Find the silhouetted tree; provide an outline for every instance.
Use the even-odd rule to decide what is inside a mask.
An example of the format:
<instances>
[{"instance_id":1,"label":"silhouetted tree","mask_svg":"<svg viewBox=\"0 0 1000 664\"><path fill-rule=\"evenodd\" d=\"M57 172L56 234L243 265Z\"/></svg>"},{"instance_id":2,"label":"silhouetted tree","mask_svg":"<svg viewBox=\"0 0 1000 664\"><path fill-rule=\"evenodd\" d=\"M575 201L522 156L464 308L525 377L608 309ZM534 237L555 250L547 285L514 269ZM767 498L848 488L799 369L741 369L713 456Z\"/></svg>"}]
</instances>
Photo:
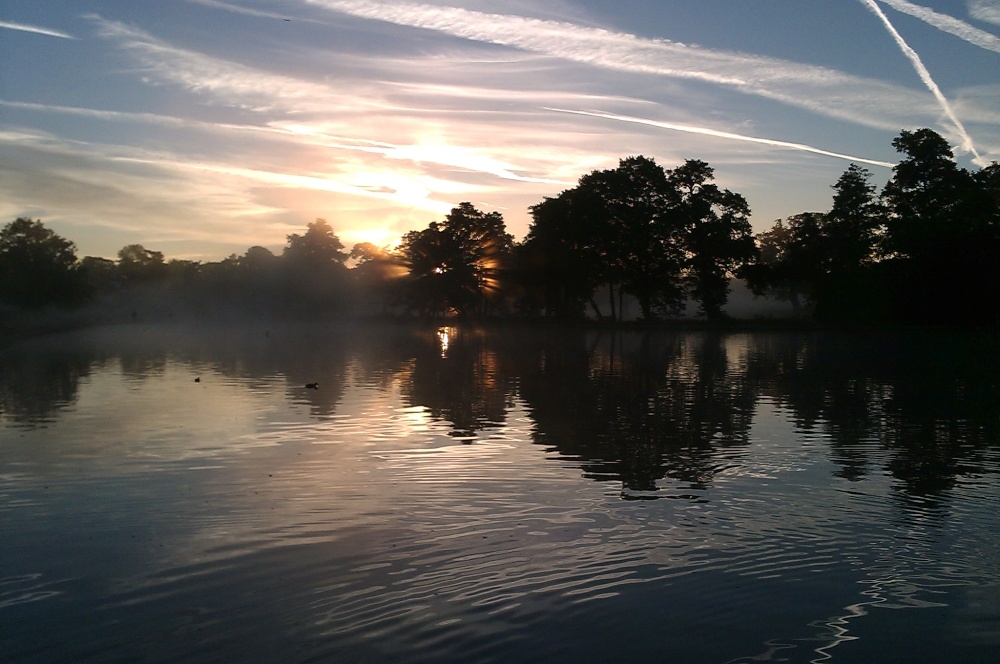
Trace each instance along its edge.
<instances>
[{"instance_id":1,"label":"silhouetted tree","mask_svg":"<svg viewBox=\"0 0 1000 664\"><path fill-rule=\"evenodd\" d=\"M884 210L876 194L876 188L871 182L871 173L856 164L851 164L832 187L835 192L831 209L826 216L823 231L828 240L826 248L828 269L832 273L849 272L871 264L876 257L876 250L880 229L884 221Z\"/></svg>"},{"instance_id":2,"label":"silhouetted tree","mask_svg":"<svg viewBox=\"0 0 1000 664\"><path fill-rule=\"evenodd\" d=\"M878 255L878 247L884 216L884 209L870 181L871 173L855 164L851 164L832 187L835 193L830 211L821 219L819 245L815 257L819 262L813 285L817 318L839 320L873 319L881 317L886 295L882 291L880 273L872 269Z\"/></svg>"},{"instance_id":3,"label":"silhouetted tree","mask_svg":"<svg viewBox=\"0 0 1000 664\"><path fill-rule=\"evenodd\" d=\"M759 292L766 290L791 301L795 310L799 312L801 304L800 298L804 297L813 303L817 283L822 280L824 272L823 264L826 256L823 230L825 215L821 213L812 212L798 214L776 222L771 230L757 236L759 256L757 264L749 273L751 286Z\"/></svg>"},{"instance_id":4,"label":"silhouetted tree","mask_svg":"<svg viewBox=\"0 0 1000 664\"><path fill-rule=\"evenodd\" d=\"M629 293L637 299L644 319L653 319L655 310L676 311L683 303L683 287L681 273L684 258L676 225L672 223L669 212L674 199L665 171L651 159L639 156L622 159L616 169L596 171L581 178L577 189L589 192L597 207L595 211L598 216L596 234L592 240L601 253L611 299L612 317L615 317L614 287L619 287L619 299L617 309L621 309L621 293Z\"/></svg>"},{"instance_id":5,"label":"silhouetted tree","mask_svg":"<svg viewBox=\"0 0 1000 664\"><path fill-rule=\"evenodd\" d=\"M808 286L800 282L790 273L787 255L793 240L793 232L790 225L785 225L782 219L778 219L768 231L761 232L754 237L759 251L757 261L744 272L748 285L755 295L771 294L773 297L790 302L796 315L800 315L802 310L802 298L808 293Z\"/></svg>"},{"instance_id":6,"label":"silhouetted tree","mask_svg":"<svg viewBox=\"0 0 1000 664\"><path fill-rule=\"evenodd\" d=\"M756 258L756 248L749 219L749 206L742 196L727 189L722 190L713 182L714 170L705 162L698 160L687 160L684 164L668 173L668 181L674 192L673 215L682 232L680 237L686 257L685 268L690 297L699 302L701 312L709 319L719 318L728 299L729 285L732 278L741 274Z\"/></svg>"},{"instance_id":7,"label":"silhouetted tree","mask_svg":"<svg viewBox=\"0 0 1000 664\"><path fill-rule=\"evenodd\" d=\"M348 256L344 251L344 245L335 234L331 226L323 219L318 219L307 225L307 230L303 235L291 234L287 236L287 245L283 252L283 258L292 263L300 265L322 268L338 264L343 265Z\"/></svg>"},{"instance_id":8,"label":"silhouetted tree","mask_svg":"<svg viewBox=\"0 0 1000 664\"><path fill-rule=\"evenodd\" d=\"M78 265L75 245L44 226L42 222L26 218L18 218L0 230L0 300L20 307L35 308L51 304L68 305L81 301L86 294L85 278Z\"/></svg>"},{"instance_id":9,"label":"silhouetted tree","mask_svg":"<svg viewBox=\"0 0 1000 664\"><path fill-rule=\"evenodd\" d=\"M883 193L889 212L886 222L885 249L887 255L922 260L936 254L966 227L970 223L968 205L974 180L970 174L955 163L953 152L945 139L929 128L913 131L903 131L893 142L893 146L906 157L895 166L893 176L886 185Z\"/></svg>"},{"instance_id":10,"label":"silhouetted tree","mask_svg":"<svg viewBox=\"0 0 1000 664\"><path fill-rule=\"evenodd\" d=\"M89 291L95 295L105 294L114 290L120 283L120 278L115 261L101 257L87 256L80 260L80 269L84 276Z\"/></svg>"},{"instance_id":11,"label":"silhouetted tree","mask_svg":"<svg viewBox=\"0 0 1000 664\"><path fill-rule=\"evenodd\" d=\"M361 296L368 296L378 301L380 311L385 314L391 305L399 296L403 277L407 271L402 258L387 250L366 242L355 244L348 257L357 262L351 271L354 283L359 290Z\"/></svg>"},{"instance_id":12,"label":"silhouetted tree","mask_svg":"<svg viewBox=\"0 0 1000 664\"><path fill-rule=\"evenodd\" d=\"M999 236L995 208L990 209L988 188L992 171L978 177L957 166L951 149L945 139L929 128L903 132L892 144L906 157L894 168L894 174L882 193L888 208L884 239L885 252L892 262L887 272L893 283L898 316L910 321L933 322L960 320L971 322L995 322L998 314L995 260Z\"/></svg>"},{"instance_id":13,"label":"silhouetted tree","mask_svg":"<svg viewBox=\"0 0 1000 664\"><path fill-rule=\"evenodd\" d=\"M501 275L512 250L513 238L506 231L502 215L497 212L484 213L476 209L471 203L465 202L452 209L443 222L433 222L423 231L411 231L404 236L400 250L409 272L410 298L425 314L442 315L452 311L461 315L488 313L491 305L496 302L501 292Z\"/></svg>"},{"instance_id":14,"label":"silhouetted tree","mask_svg":"<svg viewBox=\"0 0 1000 664\"><path fill-rule=\"evenodd\" d=\"M164 256L162 252L147 249L140 244L131 244L120 249L118 253L118 271L123 281L130 284L154 281L163 278L166 274Z\"/></svg>"},{"instance_id":15,"label":"silhouetted tree","mask_svg":"<svg viewBox=\"0 0 1000 664\"><path fill-rule=\"evenodd\" d=\"M547 198L530 208L533 220L525 240L517 249L523 292L532 303L531 308L539 308L549 316L572 317L580 316L588 301L599 319L602 315L593 297L595 290L608 280L607 267L604 258L605 249L600 241L600 205L592 192L575 188L564 191L554 198Z\"/></svg>"},{"instance_id":16,"label":"silhouetted tree","mask_svg":"<svg viewBox=\"0 0 1000 664\"><path fill-rule=\"evenodd\" d=\"M238 259L238 263L241 269L252 274L263 273L274 269L277 264L277 258L272 251L262 246L256 245L247 249L244 255Z\"/></svg>"},{"instance_id":17,"label":"silhouetted tree","mask_svg":"<svg viewBox=\"0 0 1000 664\"><path fill-rule=\"evenodd\" d=\"M324 311L342 310L349 296L349 274L345 265L348 255L344 250L344 245L324 219L318 219L307 225L307 230L303 235L291 234L287 236L288 242L282 253L281 262L286 277L287 299L286 305L298 310L294 313L304 315L315 315Z\"/></svg>"}]
</instances>

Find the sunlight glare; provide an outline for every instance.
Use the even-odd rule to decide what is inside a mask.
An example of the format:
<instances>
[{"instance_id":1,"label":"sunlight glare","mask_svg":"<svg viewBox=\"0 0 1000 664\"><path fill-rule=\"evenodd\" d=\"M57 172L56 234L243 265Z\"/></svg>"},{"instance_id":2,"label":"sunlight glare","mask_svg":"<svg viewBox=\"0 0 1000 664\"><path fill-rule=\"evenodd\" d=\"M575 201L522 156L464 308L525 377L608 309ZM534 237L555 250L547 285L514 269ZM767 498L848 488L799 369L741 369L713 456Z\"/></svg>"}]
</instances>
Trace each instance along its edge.
<instances>
[{"instance_id":1,"label":"sunlight glare","mask_svg":"<svg viewBox=\"0 0 1000 664\"><path fill-rule=\"evenodd\" d=\"M457 332L457 329L453 327L439 327L437 333L440 350L440 358L446 358L448 353L450 342Z\"/></svg>"}]
</instances>

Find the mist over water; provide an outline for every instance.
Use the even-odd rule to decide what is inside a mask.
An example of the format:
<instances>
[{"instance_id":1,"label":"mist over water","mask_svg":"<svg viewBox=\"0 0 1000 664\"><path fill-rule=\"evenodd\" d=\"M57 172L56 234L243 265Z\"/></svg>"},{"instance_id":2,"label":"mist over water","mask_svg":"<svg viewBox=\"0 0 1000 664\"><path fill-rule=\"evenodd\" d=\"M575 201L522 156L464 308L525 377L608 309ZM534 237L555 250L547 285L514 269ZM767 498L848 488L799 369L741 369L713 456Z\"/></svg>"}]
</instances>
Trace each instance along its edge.
<instances>
[{"instance_id":1,"label":"mist over water","mask_svg":"<svg viewBox=\"0 0 1000 664\"><path fill-rule=\"evenodd\" d=\"M510 662L993 661L1000 643L1000 381L996 335L969 333L801 333L624 332L511 328L301 325L193 327L136 324L41 338L0 348L0 652L4 661L247 661Z\"/></svg>"}]
</instances>

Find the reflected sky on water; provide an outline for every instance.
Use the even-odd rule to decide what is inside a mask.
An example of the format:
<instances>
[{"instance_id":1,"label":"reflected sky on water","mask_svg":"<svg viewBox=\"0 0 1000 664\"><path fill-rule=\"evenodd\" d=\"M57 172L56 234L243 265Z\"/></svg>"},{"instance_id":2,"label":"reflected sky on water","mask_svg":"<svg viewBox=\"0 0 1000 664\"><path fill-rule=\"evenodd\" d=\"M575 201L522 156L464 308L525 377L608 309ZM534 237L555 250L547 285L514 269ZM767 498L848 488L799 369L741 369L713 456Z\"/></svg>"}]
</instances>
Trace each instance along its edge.
<instances>
[{"instance_id":1,"label":"reflected sky on water","mask_svg":"<svg viewBox=\"0 0 1000 664\"><path fill-rule=\"evenodd\" d=\"M0 652L13 661L170 660L475 662L508 661L991 661L1000 646L1000 418L996 335L943 333L757 333L560 331L526 328L481 330L458 325L445 328L294 326L206 328L123 326L20 342L0 349Z\"/></svg>"}]
</instances>

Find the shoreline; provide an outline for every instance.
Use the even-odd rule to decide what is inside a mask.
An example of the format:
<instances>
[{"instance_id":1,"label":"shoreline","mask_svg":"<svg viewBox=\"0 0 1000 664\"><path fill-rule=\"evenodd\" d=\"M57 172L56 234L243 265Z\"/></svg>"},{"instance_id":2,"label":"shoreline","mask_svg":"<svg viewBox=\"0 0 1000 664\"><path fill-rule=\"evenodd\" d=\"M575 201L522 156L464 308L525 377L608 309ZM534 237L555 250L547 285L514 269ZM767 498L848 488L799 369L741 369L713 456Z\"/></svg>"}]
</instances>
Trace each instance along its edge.
<instances>
[{"instance_id":1,"label":"shoreline","mask_svg":"<svg viewBox=\"0 0 1000 664\"><path fill-rule=\"evenodd\" d=\"M26 340L102 327L180 326L194 329L207 327L222 328L235 326L248 327L330 325L350 327L403 327L416 329L446 327L490 329L565 330L609 332L702 332L725 333L780 332L802 333L825 332L923 332L927 331L974 332L997 331L993 326L926 325L865 322L855 323L829 323L806 318L727 318L719 320L688 318L673 318L648 321L639 320L617 321L587 319L575 320L548 318L433 318L409 316L338 316L332 315L308 317L294 316L243 316L229 312L186 312L182 314L166 311L150 315L122 309L96 306L70 310L21 311L8 309L3 311L3 321L0 325L0 346L8 346Z\"/></svg>"}]
</instances>

